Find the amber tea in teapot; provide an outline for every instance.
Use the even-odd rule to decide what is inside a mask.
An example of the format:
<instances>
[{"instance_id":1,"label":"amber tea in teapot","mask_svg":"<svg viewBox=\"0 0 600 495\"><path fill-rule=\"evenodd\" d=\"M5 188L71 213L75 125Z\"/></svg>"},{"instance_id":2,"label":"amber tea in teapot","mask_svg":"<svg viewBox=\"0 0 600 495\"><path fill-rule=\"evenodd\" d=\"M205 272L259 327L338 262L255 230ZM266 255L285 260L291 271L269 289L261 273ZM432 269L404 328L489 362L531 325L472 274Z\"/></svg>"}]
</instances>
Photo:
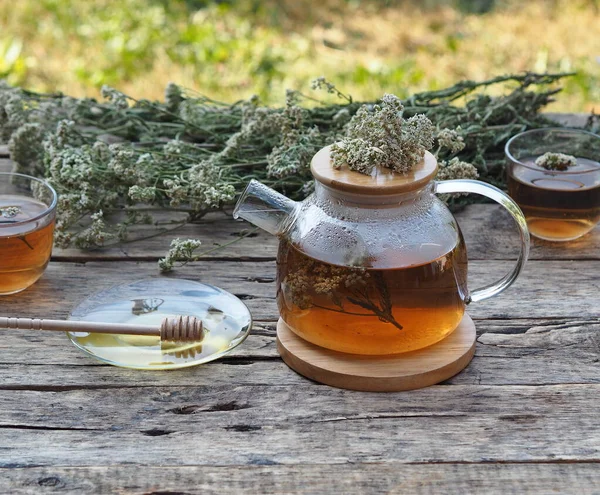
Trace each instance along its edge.
<instances>
[{"instance_id":1,"label":"amber tea in teapot","mask_svg":"<svg viewBox=\"0 0 600 495\"><path fill-rule=\"evenodd\" d=\"M328 147L315 154L310 169L315 179L315 192L301 203L294 202L256 181L251 182L237 204L234 215L246 219L280 238L277 262L277 300L281 318L297 336L320 347L351 354L370 355L389 355L422 349L442 340L457 328L463 317L466 305L492 296L507 288L520 272L527 256L529 240L525 219L517 205L496 187L472 180L433 181L437 171L437 160L426 151L422 163L409 173L399 174L388 169L377 169L370 175L359 174L344 167L337 169L331 166L330 151ZM505 206L517 221L522 241L520 254L515 269L497 283L470 292L467 286L467 250L459 227L448 208L435 193L471 192L483 194Z\"/></svg>"},{"instance_id":2,"label":"amber tea in teapot","mask_svg":"<svg viewBox=\"0 0 600 495\"><path fill-rule=\"evenodd\" d=\"M409 260L400 261L410 266L368 268L346 267L311 258L285 240L280 243L277 262L278 266L277 299L282 318L304 339L320 346L356 354L385 354L403 352L422 348L440 341L456 328L463 316L465 304L467 264L465 247L461 239L456 246L444 255L424 264L410 265Z\"/></svg>"}]
</instances>

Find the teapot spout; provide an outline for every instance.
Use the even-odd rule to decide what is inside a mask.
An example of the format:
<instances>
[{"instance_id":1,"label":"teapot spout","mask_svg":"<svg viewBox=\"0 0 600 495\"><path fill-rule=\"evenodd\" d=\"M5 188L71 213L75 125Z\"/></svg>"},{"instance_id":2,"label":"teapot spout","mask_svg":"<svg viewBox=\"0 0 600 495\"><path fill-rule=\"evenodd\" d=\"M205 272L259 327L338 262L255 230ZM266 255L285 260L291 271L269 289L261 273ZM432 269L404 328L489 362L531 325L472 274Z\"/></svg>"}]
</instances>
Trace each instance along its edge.
<instances>
[{"instance_id":1,"label":"teapot spout","mask_svg":"<svg viewBox=\"0 0 600 495\"><path fill-rule=\"evenodd\" d=\"M252 179L238 200L233 213L234 218L242 218L274 235L280 235L284 233L294 221L295 213L298 209L298 203L279 193L258 181Z\"/></svg>"}]
</instances>

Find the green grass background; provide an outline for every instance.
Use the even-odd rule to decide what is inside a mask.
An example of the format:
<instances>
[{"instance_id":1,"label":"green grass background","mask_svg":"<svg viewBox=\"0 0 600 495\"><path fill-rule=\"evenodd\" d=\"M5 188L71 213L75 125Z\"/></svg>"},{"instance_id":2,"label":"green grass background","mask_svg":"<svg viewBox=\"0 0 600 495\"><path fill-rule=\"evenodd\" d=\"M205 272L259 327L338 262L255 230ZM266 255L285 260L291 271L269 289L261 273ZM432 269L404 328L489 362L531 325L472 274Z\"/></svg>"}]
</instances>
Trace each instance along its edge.
<instances>
[{"instance_id":1,"label":"green grass background","mask_svg":"<svg viewBox=\"0 0 600 495\"><path fill-rule=\"evenodd\" d=\"M0 2L0 78L6 77L10 83L42 91L60 91L77 96L97 96L101 85L110 84L138 97L161 98L165 86L170 80L214 98L231 102L257 93L267 104L282 104L286 87L308 91L310 79L323 75L358 100L374 99L389 91L402 97L416 91L446 87L463 78L479 79L514 71L578 71L550 110L573 112L600 110L600 9L597 0L458 0L454 1L266 0L215 1L189 0L4 0Z\"/></svg>"}]
</instances>

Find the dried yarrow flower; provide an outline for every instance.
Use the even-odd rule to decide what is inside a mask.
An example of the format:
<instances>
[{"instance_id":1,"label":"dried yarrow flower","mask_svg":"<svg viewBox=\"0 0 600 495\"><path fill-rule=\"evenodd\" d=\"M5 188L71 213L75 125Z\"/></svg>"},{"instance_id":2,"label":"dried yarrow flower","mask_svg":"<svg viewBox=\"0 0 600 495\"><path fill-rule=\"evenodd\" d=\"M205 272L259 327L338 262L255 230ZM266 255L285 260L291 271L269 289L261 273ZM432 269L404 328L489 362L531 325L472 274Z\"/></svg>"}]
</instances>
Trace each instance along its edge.
<instances>
[{"instance_id":1,"label":"dried yarrow flower","mask_svg":"<svg viewBox=\"0 0 600 495\"><path fill-rule=\"evenodd\" d=\"M285 136L284 142L280 145L273 148L272 152L267 156L267 169L269 177L283 178L299 174L304 174L308 172L311 160L318 149L321 137L318 129L314 127L307 130L288 132Z\"/></svg>"},{"instance_id":2,"label":"dried yarrow flower","mask_svg":"<svg viewBox=\"0 0 600 495\"><path fill-rule=\"evenodd\" d=\"M152 187L141 187L138 185L134 185L129 188L128 195L131 200L135 202L139 202L150 203L155 200L156 194L156 188Z\"/></svg>"},{"instance_id":3,"label":"dried yarrow flower","mask_svg":"<svg viewBox=\"0 0 600 495\"><path fill-rule=\"evenodd\" d=\"M448 161L441 161L439 164L439 169L436 178L438 180L463 179L477 179L479 174L475 166L467 162L462 161L455 157Z\"/></svg>"},{"instance_id":4,"label":"dried yarrow flower","mask_svg":"<svg viewBox=\"0 0 600 495\"><path fill-rule=\"evenodd\" d=\"M381 149L369 145L369 142L363 139L358 138L354 139L346 139L338 143L334 143L331 148L332 166L339 170L343 165L348 164L351 169L364 174L370 175L377 164L378 164L384 153Z\"/></svg>"},{"instance_id":5,"label":"dried yarrow flower","mask_svg":"<svg viewBox=\"0 0 600 495\"><path fill-rule=\"evenodd\" d=\"M468 179L477 179L479 175L475 166L467 162L461 161L457 156L448 161L440 161L436 180ZM444 194L439 196L443 201L447 201L450 198L454 198L463 196L467 193L453 193L449 194Z\"/></svg>"},{"instance_id":6,"label":"dried yarrow flower","mask_svg":"<svg viewBox=\"0 0 600 495\"><path fill-rule=\"evenodd\" d=\"M163 180L164 192L166 196L170 199L170 206L175 207L180 205L187 200L188 196L188 188L180 179L176 178L174 179L167 179Z\"/></svg>"},{"instance_id":7,"label":"dried yarrow flower","mask_svg":"<svg viewBox=\"0 0 600 495\"><path fill-rule=\"evenodd\" d=\"M192 208L214 208L218 207L224 203L231 202L235 197L235 190L234 186L226 182L223 177L227 171L207 161L205 161L193 166L188 172L189 182L187 191L188 195L188 200Z\"/></svg>"},{"instance_id":8,"label":"dried yarrow flower","mask_svg":"<svg viewBox=\"0 0 600 495\"><path fill-rule=\"evenodd\" d=\"M114 238L114 234L107 231L107 228L102 210L90 215L92 221L91 225L80 233L78 235L75 240L75 245L79 248L86 249L103 246L106 241Z\"/></svg>"},{"instance_id":9,"label":"dried yarrow flower","mask_svg":"<svg viewBox=\"0 0 600 495\"><path fill-rule=\"evenodd\" d=\"M464 138L459 134L460 127L453 130L446 128L442 129L437 133L436 138L440 147L447 149L450 153L454 154L459 152L465 148Z\"/></svg>"},{"instance_id":10,"label":"dried yarrow flower","mask_svg":"<svg viewBox=\"0 0 600 495\"><path fill-rule=\"evenodd\" d=\"M323 76L321 76L311 81L311 89L316 90L324 89L330 94L336 94L340 98L346 99L350 104L352 101L352 97L341 92L334 84L330 82Z\"/></svg>"},{"instance_id":11,"label":"dried yarrow flower","mask_svg":"<svg viewBox=\"0 0 600 495\"><path fill-rule=\"evenodd\" d=\"M6 206L4 207L0 207L0 216L4 218L13 218L18 215L21 211L21 208L17 206Z\"/></svg>"},{"instance_id":12,"label":"dried yarrow flower","mask_svg":"<svg viewBox=\"0 0 600 495\"><path fill-rule=\"evenodd\" d=\"M362 106L348 124L346 136L342 141L332 147L332 158L333 166L338 168L346 163L350 169L369 175L375 167L382 167L389 168L399 173L407 173L422 161L425 151L432 147L434 138L434 126L426 116L418 114L406 120L402 117L403 105L395 95L385 94L379 104Z\"/></svg>"},{"instance_id":13,"label":"dried yarrow flower","mask_svg":"<svg viewBox=\"0 0 600 495\"><path fill-rule=\"evenodd\" d=\"M41 176L44 172L44 166L43 162L44 150L42 145L46 131L41 124L35 123L26 123L17 129L12 135L8 144L11 159L17 164L15 168L15 172L36 176Z\"/></svg>"},{"instance_id":14,"label":"dried yarrow flower","mask_svg":"<svg viewBox=\"0 0 600 495\"><path fill-rule=\"evenodd\" d=\"M310 191L308 168L311 154L327 143L341 141L359 105L323 105L300 108L304 96L295 90L287 92L285 109L260 106L257 97L227 105L171 85L165 90L165 103L137 100L111 88L104 88L104 94L113 103L99 102L90 98L72 98L58 94L42 94L11 87L0 80L0 142L7 143L12 139L11 152L30 175L38 170L58 192L57 241L66 243L73 242L90 224L90 216L100 210L112 213L104 228L122 238L127 227L144 221L143 215L135 213L129 190L140 199L152 200L151 210L180 205L176 209L189 213L188 221L198 219L213 206L221 207L223 202L230 202L249 178L264 180L297 199ZM501 162L494 153L508 134L515 130L515 115L519 115L519 126L536 127L544 123L537 115L551 93L534 94L526 90L533 82L545 85L564 76L526 74L476 83L468 88L483 88L507 80L518 81L519 87L506 99L474 94L463 107L452 104L456 97L466 95L463 82L451 88L419 94L406 100L407 111L412 115L421 108L441 128L463 125L464 130L455 129L467 145L460 155L485 170L485 178L498 179ZM356 135L348 137L352 146L346 147L353 161L367 172L389 155L383 146L371 146L366 138L356 130ZM449 161L454 155L449 141L444 142L443 128L435 155ZM321 78L313 85L344 98L333 84ZM403 130L414 132L427 126L427 121L415 117ZM366 106L360 112L375 113L378 107L394 105L394 101L385 97L379 104ZM413 145L397 156L405 162L423 150ZM367 135L378 129L385 133L386 127L381 125L372 129L365 127L359 130ZM402 108L397 106L388 113L395 122ZM34 163L36 156L42 157L44 171ZM148 188L156 188L156 196L152 199ZM369 153L362 152L367 144Z\"/></svg>"},{"instance_id":15,"label":"dried yarrow flower","mask_svg":"<svg viewBox=\"0 0 600 495\"><path fill-rule=\"evenodd\" d=\"M168 272L172 270L176 263L181 263L182 265L195 260L193 252L201 246L201 241L196 239L188 239L184 240L177 238L170 243L170 249L165 258L160 259L158 263L159 267L162 272Z\"/></svg>"},{"instance_id":16,"label":"dried yarrow flower","mask_svg":"<svg viewBox=\"0 0 600 495\"><path fill-rule=\"evenodd\" d=\"M561 153L547 152L535 160L535 164L540 167L544 168L548 170L564 171L573 166L577 166L577 160L574 156Z\"/></svg>"},{"instance_id":17,"label":"dried yarrow flower","mask_svg":"<svg viewBox=\"0 0 600 495\"><path fill-rule=\"evenodd\" d=\"M176 84L171 82L166 86L165 93L165 103L167 107L170 111L175 111L178 109L179 105L184 99L182 89Z\"/></svg>"},{"instance_id":18,"label":"dried yarrow flower","mask_svg":"<svg viewBox=\"0 0 600 495\"><path fill-rule=\"evenodd\" d=\"M129 105L127 96L123 93L107 85L103 85L101 89L101 93L102 97L106 99L113 105L118 109L128 109Z\"/></svg>"}]
</instances>

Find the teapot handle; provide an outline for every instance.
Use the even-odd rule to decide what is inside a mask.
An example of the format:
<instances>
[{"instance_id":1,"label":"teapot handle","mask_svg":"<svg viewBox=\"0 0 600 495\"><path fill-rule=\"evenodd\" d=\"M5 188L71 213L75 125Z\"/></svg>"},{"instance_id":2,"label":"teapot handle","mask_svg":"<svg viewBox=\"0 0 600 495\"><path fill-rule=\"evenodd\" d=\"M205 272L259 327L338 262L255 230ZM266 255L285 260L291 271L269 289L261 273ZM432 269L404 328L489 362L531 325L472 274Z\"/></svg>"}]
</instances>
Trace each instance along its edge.
<instances>
[{"instance_id":1,"label":"teapot handle","mask_svg":"<svg viewBox=\"0 0 600 495\"><path fill-rule=\"evenodd\" d=\"M480 301L498 294L510 286L516 279L522 270L528 257L530 244L530 238L526 220L519 206L507 195L496 187L480 181L463 179L440 181L435 183L435 194L460 193L477 193L493 200L506 208L515 221L519 230L521 242L521 247L518 259L516 265L513 270L497 282L476 290L470 293L465 302L467 303Z\"/></svg>"}]
</instances>

